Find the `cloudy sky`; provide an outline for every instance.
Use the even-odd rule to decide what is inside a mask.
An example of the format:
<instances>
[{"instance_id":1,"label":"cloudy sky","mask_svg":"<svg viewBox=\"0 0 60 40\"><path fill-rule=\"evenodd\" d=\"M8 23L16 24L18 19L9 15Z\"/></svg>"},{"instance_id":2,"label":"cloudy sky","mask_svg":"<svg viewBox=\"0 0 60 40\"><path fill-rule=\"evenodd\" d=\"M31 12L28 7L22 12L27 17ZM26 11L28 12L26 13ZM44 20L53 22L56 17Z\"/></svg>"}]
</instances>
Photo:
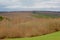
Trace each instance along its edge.
<instances>
[{"instance_id":1,"label":"cloudy sky","mask_svg":"<svg viewBox=\"0 0 60 40\"><path fill-rule=\"evenodd\" d=\"M23 11L31 10L35 10L48 11L60 11L60 0L0 0L0 11L20 11L25 10Z\"/></svg>"}]
</instances>

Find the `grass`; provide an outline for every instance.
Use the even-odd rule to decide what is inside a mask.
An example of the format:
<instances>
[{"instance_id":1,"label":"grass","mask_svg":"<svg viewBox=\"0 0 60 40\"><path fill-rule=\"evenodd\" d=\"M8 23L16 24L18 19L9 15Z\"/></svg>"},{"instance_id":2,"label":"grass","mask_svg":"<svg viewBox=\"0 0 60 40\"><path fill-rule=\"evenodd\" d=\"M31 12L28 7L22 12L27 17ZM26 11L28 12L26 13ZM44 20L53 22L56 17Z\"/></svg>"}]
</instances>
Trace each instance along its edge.
<instances>
[{"instance_id":1,"label":"grass","mask_svg":"<svg viewBox=\"0 0 60 40\"><path fill-rule=\"evenodd\" d=\"M34 37L30 38L17 38L11 39L13 38L9 39L4 39L7 40L60 40L60 31L58 32L57 32L45 35L41 36Z\"/></svg>"},{"instance_id":2,"label":"grass","mask_svg":"<svg viewBox=\"0 0 60 40\"><path fill-rule=\"evenodd\" d=\"M4 18L6 19L1 22L0 23L0 37L1 39L8 38L16 38L16 40L19 39L25 39L23 40L28 39L26 40L30 39L31 40L31 39L35 40L35 38L37 39L41 39L43 37L44 40L44 37L40 35L45 35L53 32L60 31L60 18L52 19L54 18L45 19L47 18L32 18L34 17L30 18L27 18L24 16L20 18L20 14L19 16L13 16L15 17L12 16L8 17L8 18ZM32 37L34 38L20 38L22 37ZM8 19L9 18L11 17L11 19L12 20ZM41 37L36 37L36 36L40 36ZM6 20L10 20L10 21L8 21ZM33 37L33 36L34 36L34 37Z\"/></svg>"},{"instance_id":3,"label":"grass","mask_svg":"<svg viewBox=\"0 0 60 40\"><path fill-rule=\"evenodd\" d=\"M10 21L10 19L6 17L0 16L0 21L3 21L5 19L9 21Z\"/></svg>"},{"instance_id":4,"label":"grass","mask_svg":"<svg viewBox=\"0 0 60 40\"><path fill-rule=\"evenodd\" d=\"M37 20L26 21L28 22L14 24L14 26L12 23L11 27L7 27L7 23L2 24L4 23L2 23L0 26L0 38L16 38L20 39L18 38L25 37L31 37L36 36L34 37L38 36L45 35L48 33L48 34L54 32L59 31L60 29L60 19L41 19L39 20L35 19ZM5 20L4 22L6 22ZM10 22L11 22L11 21L10 20ZM2 31L1 32L1 30L2 30ZM17 40L17 39L16 39L16 40Z\"/></svg>"},{"instance_id":5,"label":"grass","mask_svg":"<svg viewBox=\"0 0 60 40\"><path fill-rule=\"evenodd\" d=\"M0 20L1 22L4 18L5 17L0 16Z\"/></svg>"},{"instance_id":6,"label":"grass","mask_svg":"<svg viewBox=\"0 0 60 40\"><path fill-rule=\"evenodd\" d=\"M42 14L38 13L40 14L37 13L35 14L34 14L31 16L38 18L60 18L60 16L55 14Z\"/></svg>"}]
</instances>

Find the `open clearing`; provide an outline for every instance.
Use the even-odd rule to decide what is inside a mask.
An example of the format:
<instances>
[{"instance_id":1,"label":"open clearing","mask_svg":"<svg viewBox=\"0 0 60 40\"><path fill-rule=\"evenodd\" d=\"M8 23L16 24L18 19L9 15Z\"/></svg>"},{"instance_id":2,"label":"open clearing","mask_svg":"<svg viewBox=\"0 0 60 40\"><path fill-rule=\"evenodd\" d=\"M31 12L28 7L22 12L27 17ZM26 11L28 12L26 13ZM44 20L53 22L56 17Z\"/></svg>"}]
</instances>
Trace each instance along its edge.
<instances>
[{"instance_id":1,"label":"open clearing","mask_svg":"<svg viewBox=\"0 0 60 40\"><path fill-rule=\"evenodd\" d=\"M30 38L17 38L11 39L13 38L7 39L4 40L60 40L60 31L58 32L57 32L45 35L41 36L34 37Z\"/></svg>"},{"instance_id":2,"label":"open clearing","mask_svg":"<svg viewBox=\"0 0 60 40\"><path fill-rule=\"evenodd\" d=\"M31 40L32 39L32 40L35 40L35 37L36 39L42 39L43 40L44 38L47 38L48 39L48 38L55 39L56 40L57 38L55 39L55 37L58 37L59 38L60 35L59 34L60 32L57 32L57 31L60 31L60 17L59 16L58 17L56 15L52 16L52 18L51 18L51 15L50 16L42 15L42 16L40 14L37 16L36 15L32 15L32 12L10 12L10 13L4 13L0 15L0 16L3 16L3 17L0 17L1 21L0 21L0 39L14 38L13 39L16 38L16 40L19 39L19 40L21 39L22 40L24 39L25 40L25 39L28 40L29 39ZM53 37L54 36L54 38L52 38L49 36L48 35L51 35ZM47 35L46 37L43 37L43 35L45 36L45 35ZM57 32L57 33L54 33L54 32ZM53 34L50 34L50 33L53 33ZM36 37L36 36L39 36L39 37ZM56 36L55 34L57 34ZM27 36L28 38L26 38ZM32 37L31 39L30 37ZM58 15L59 15L59 14ZM40 18L41 17L41 18ZM56 18L55 17L56 17ZM48 34L48 35L47 34ZM55 36L54 35L55 35ZM47 36L48 36L48 37ZM42 39L43 38L43 39ZM8 40L9 40L9 39Z\"/></svg>"}]
</instances>

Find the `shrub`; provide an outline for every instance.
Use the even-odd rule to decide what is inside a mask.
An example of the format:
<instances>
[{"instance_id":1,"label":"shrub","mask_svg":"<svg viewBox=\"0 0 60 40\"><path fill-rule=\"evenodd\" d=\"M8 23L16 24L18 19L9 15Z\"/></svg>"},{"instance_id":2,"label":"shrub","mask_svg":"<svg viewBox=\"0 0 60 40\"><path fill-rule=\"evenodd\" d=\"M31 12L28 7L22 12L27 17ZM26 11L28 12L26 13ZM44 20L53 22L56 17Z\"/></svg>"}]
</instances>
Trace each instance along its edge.
<instances>
[{"instance_id":1,"label":"shrub","mask_svg":"<svg viewBox=\"0 0 60 40\"><path fill-rule=\"evenodd\" d=\"M0 16L0 20L1 22L4 18L5 17Z\"/></svg>"}]
</instances>

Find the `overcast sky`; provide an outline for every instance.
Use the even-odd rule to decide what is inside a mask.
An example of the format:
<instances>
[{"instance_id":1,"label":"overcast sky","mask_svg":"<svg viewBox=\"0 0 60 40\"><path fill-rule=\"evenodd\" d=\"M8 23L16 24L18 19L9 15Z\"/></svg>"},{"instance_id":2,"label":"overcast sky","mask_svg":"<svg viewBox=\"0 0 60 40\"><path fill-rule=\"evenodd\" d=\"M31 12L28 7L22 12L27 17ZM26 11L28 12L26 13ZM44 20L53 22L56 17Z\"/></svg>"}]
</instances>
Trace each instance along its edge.
<instances>
[{"instance_id":1,"label":"overcast sky","mask_svg":"<svg viewBox=\"0 0 60 40\"><path fill-rule=\"evenodd\" d=\"M60 0L0 0L0 11L17 11L26 10L24 11L29 10L34 10L47 11L60 11Z\"/></svg>"}]
</instances>

